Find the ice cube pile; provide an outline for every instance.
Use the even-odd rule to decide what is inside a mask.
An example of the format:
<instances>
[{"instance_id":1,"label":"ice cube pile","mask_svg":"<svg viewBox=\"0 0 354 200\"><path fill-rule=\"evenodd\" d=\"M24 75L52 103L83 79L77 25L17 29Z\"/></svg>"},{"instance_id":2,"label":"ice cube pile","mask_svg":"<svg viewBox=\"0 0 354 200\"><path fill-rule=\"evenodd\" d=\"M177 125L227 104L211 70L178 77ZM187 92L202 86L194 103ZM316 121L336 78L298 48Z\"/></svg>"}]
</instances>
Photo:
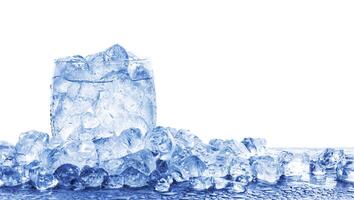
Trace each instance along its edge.
<instances>
[{"instance_id":1,"label":"ice cube pile","mask_svg":"<svg viewBox=\"0 0 354 200\"><path fill-rule=\"evenodd\" d=\"M274 185L284 180L307 181L335 175L336 181L354 183L354 156L342 150L328 148L323 151L312 153L267 149L265 139L253 138L246 138L241 141L216 139L205 143L189 131L155 125L156 115L155 90L151 71L144 60L140 60L117 44L107 50L87 57L75 56L57 60L55 75L53 79L51 115L52 135L36 131L22 133L16 145L0 141L0 186L10 187L19 186L30 186L42 191L60 187L75 190L83 190L87 188L117 189L124 187L136 188L147 187L160 192L168 192L174 184L185 182L193 190L226 189L239 193L246 192L248 185L255 183Z\"/></svg>"}]
</instances>

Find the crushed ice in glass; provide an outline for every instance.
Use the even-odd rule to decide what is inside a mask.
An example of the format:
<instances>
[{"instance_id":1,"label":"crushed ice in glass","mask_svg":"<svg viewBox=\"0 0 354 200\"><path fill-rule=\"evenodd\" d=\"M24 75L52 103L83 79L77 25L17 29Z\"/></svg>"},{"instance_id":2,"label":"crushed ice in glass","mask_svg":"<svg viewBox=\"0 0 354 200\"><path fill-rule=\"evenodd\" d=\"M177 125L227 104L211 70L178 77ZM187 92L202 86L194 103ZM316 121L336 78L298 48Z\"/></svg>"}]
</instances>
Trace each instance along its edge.
<instances>
[{"instance_id":1,"label":"crushed ice in glass","mask_svg":"<svg viewBox=\"0 0 354 200\"><path fill-rule=\"evenodd\" d=\"M258 138L246 138L241 141L214 139L206 143L188 130L156 126L156 108L153 76L146 60L139 59L117 44L106 50L86 57L78 56L67 57L57 60L55 74L53 78L51 113L52 136L38 131L31 131L21 134L16 146L0 141L0 186L7 187L29 185L40 191L62 188L74 190L83 190L91 188L109 189L150 187L160 193L169 192L174 185L187 182L188 187L197 191L226 189L238 193L244 193L250 185L257 183L265 185L274 185L285 180L307 181L312 180L322 180L328 174L335 175L334 181L345 183L354 183L354 155L341 150L329 148L316 153L298 152L287 150L275 151L266 147L266 140Z\"/></svg>"}]
</instances>

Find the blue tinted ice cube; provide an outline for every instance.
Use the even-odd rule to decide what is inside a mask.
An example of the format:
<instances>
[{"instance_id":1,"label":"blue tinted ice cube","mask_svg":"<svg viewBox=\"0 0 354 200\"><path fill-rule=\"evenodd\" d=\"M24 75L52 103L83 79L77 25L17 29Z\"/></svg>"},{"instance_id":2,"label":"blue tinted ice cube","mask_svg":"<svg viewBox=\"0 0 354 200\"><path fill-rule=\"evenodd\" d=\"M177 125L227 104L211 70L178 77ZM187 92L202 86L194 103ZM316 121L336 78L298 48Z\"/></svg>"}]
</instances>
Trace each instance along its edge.
<instances>
[{"instance_id":1,"label":"blue tinted ice cube","mask_svg":"<svg viewBox=\"0 0 354 200\"><path fill-rule=\"evenodd\" d=\"M105 178L108 174L107 173L104 169L100 168L94 167L85 166L82 170L79 178L83 183L84 187L88 188L91 187L100 187L103 182Z\"/></svg>"},{"instance_id":2,"label":"blue tinted ice cube","mask_svg":"<svg viewBox=\"0 0 354 200\"><path fill-rule=\"evenodd\" d=\"M172 134L174 138L176 145L183 149L188 149L188 150L192 149L195 145L202 142L197 136L192 134L191 132L187 130L181 130L183 129L176 131L172 131Z\"/></svg>"},{"instance_id":3,"label":"blue tinted ice cube","mask_svg":"<svg viewBox=\"0 0 354 200\"><path fill-rule=\"evenodd\" d=\"M47 190L53 188L58 184L58 180L55 178L53 174L47 172L46 169L39 167L35 168L30 169L30 179L33 186L38 190L42 191Z\"/></svg>"},{"instance_id":4,"label":"blue tinted ice cube","mask_svg":"<svg viewBox=\"0 0 354 200\"><path fill-rule=\"evenodd\" d=\"M302 153L296 153L286 152L286 151L281 153L281 157L282 157L281 161L283 166L283 172L284 176L288 177L292 177L303 178L307 179L310 171L310 161L309 157L306 153L300 154Z\"/></svg>"},{"instance_id":5,"label":"blue tinted ice cube","mask_svg":"<svg viewBox=\"0 0 354 200\"><path fill-rule=\"evenodd\" d=\"M120 143L120 145L124 146L128 151L128 153L134 153L144 148L144 143L141 131L139 129L135 128L131 128L123 131L121 133L118 137L118 139Z\"/></svg>"},{"instance_id":6,"label":"blue tinted ice cube","mask_svg":"<svg viewBox=\"0 0 354 200\"><path fill-rule=\"evenodd\" d=\"M122 176L118 175L109 175L111 176L106 176L102 185L103 185L104 188L111 189L115 189L122 188L124 184L124 178Z\"/></svg>"},{"instance_id":7,"label":"blue tinted ice cube","mask_svg":"<svg viewBox=\"0 0 354 200\"><path fill-rule=\"evenodd\" d=\"M339 163L345 159L345 155L343 150L338 150L331 148L327 148L319 155L318 160L326 169L334 169L336 168L338 163Z\"/></svg>"},{"instance_id":8,"label":"blue tinted ice cube","mask_svg":"<svg viewBox=\"0 0 354 200\"><path fill-rule=\"evenodd\" d=\"M202 161L196 156L192 155L182 160L181 162L175 164L184 179L187 180L193 177L196 177L201 176L206 169L206 166L203 161Z\"/></svg>"},{"instance_id":9,"label":"blue tinted ice cube","mask_svg":"<svg viewBox=\"0 0 354 200\"><path fill-rule=\"evenodd\" d=\"M341 163L338 165L337 172L337 176L339 180L345 182L354 183L354 158L350 157L345 163Z\"/></svg>"},{"instance_id":10,"label":"blue tinted ice cube","mask_svg":"<svg viewBox=\"0 0 354 200\"><path fill-rule=\"evenodd\" d=\"M191 187L196 190L206 190L212 188L214 185L214 179L211 177L198 177L191 179L190 182Z\"/></svg>"},{"instance_id":11,"label":"blue tinted ice cube","mask_svg":"<svg viewBox=\"0 0 354 200\"><path fill-rule=\"evenodd\" d=\"M214 177L215 189L223 189L227 187L229 185L230 181L224 178L222 178L216 177L215 179Z\"/></svg>"},{"instance_id":12,"label":"blue tinted ice cube","mask_svg":"<svg viewBox=\"0 0 354 200\"><path fill-rule=\"evenodd\" d=\"M139 128L144 133L155 126L156 116L155 93L154 84L151 71L144 60L140 60L132 56L128 56L127 52L120 45L115 45L105 51L86 57L74 56L56 60L56 68L52 86L52 94L51 117L52 132L54 136L59 135L65 140L82 138L97 139L114 135L115 134L119 135L123 130L133 127Z\"/></svg>"},{"instance_id":13,"label":"blue tinted ice cube","mask_svg":"<svg viewBox=\"0 0 354 200\"><path fill-rule=\"evenodd\" d=\"M235 158L230 162L229 174L232 178L234 180L237 182L240 182L245 184L245 185L253 181L253 172L248 159L240 158Z\"/></svg>"},{"instance_id":14,"label":"blue tinted ice cube","mask_svg":"<svg viewBox=\"0 0 354 200\"><path fill-rule=\"evenodd\" d=\"M61 165L67 163L75 165L81 169L82 168L87 165L92 167L97 165L98 160L95 146L93 142L89 140L85 141L77 140L69 141L62 146L55 149L51 150L44 155L46 156L44 159L47 164L48 168L50 168L54 170Z\"/></svg>"},{"instance_id":15,"label":"blue tinted ice cube","mask_svg":"<svg viewBox=\"0 0 354 200\"><path fill-rule=\"evenodd\" d=\"M160 159L165 160L169 159L173 153L175 146L175 144L173 136L172 136L170 128L167 128L159 126L148 132L145 137L145 148L151 150L154 154L158 155Z\"/></svg>"},{"instance_id":16,"label":"blue tinted ice cube","mask_svg":"<svg viewBox=\"0 0 354 200\"><path fill-rule=\"evenodd\" d=\"M262 138L244 138L244 140L242 142L248 150L249 152L254 154L257 153L263 153L266 148L266 140Z\"/></svg>"},{"instance_id":17,"label":"blue tinted ice cube","mask_svg":"<svg viewBox=\"0 0 354 200\"><path fill-rule=\"evenodd\" d=\"M123 179L124 185L131 187L142 187L148 185L149 177L145 174L138 170L132 167L130 167L126 169L120 174L120 177Z\"/></svg>"},{"instance_id":18,"label":"blue tinted ice cube","mask_svg":"<svg viewBox=\"0 0 354 200\"><path fill-rule=\"evenodd\" d=\"M57 168L54 173L55 178L58 180L60 185L66 187L72 186L71 185L73 180L77 179L78 178L80 173L80 169L76 166L71 164L64 164Z\"/></svg>"},{"instance_id":19,"label":"blue tinted ice cube","mask_svg":"<svg viewBox=\"0 0 354 200\"><path fill-rule=\"evenodd\" d=\"M276 184L282 174L282 169L278 160L270 156L259 156L257 157L252 157L251 160L251 164L253 172L254 173L256 177L258 182L260 182L268 184Z\"/></svg>"},{"instance_id":20,"label":"blue tinted ice cube","mask_svg":"<svg viewBox=\"0 0 354 200\"><path fill-rule=\"evenodd\" d=\"M15 160L15 147L12 145L6 142L0 141L0 166L12 166L14 165L16 161Z\"/></svg>"},{"instance_id":21,"label":"blue tinted ice cube","mask_svg":"<svg viewBox=\"0 0 354 200\"><path fill-rule=\"evenodd\" d=\"M40 132L34 131L28 131L30 132L22 133L20 136L19 140L16 145L15 147L16 151L16 159L18 163L23 164L28 164L32 162L33 161L38 160L40 155L45 149L47 145L49 138L48 134Z\"/></svg>"},{"instance_id":22,"label":"blue tinted ice cube","mask_svg":"<svg viewBox=\"0 0 354 200\"><path fill-rule=\"evenodd\" d=\"M171 177L165 177L167 178L162 178L158 180L154 188L155 188L156 191L161 192L168 192L173 181Z\"/></svg>"},{"instance_id":23,"label":"blue tinted ice cube","mask_svg":"<svg viewBox=\"0 0 354 200\"><path fill-rule=\"evenodd\" d=\"M18 186L29 181L29 177L26 173L22 166L8 167L10 166L2 166L4 167L0 167L0 181L2 185L7 186Z\"/></svg>"}]
</instances>

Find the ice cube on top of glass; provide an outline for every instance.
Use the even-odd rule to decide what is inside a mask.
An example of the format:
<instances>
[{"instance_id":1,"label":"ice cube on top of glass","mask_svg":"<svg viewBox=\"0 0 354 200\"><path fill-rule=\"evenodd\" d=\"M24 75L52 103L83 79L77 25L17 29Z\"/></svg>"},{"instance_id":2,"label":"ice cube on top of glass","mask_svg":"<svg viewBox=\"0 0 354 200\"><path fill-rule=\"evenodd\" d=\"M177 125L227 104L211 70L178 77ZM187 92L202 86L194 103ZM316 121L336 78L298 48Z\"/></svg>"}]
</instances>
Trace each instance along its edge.
<instances>
[{"instance_id":1,"label":"ice cube on top of glass","mask_svg":"<svg viewBox=\"0 0 354 200\"><path fill-rule=\"evenodd\" d=\"M133 127L139 128L143 134L155 127L156 115L155 90L153 76L147 60L140 59L129 53L122 47L117 44L104 51L84 57L77 55L56 60L52 88L51 120L52 132L54 136L60 135L64 140L71 139L97 139L111 136L116 134L118 135L124 130Z\"/></svg>"}]
</instances>

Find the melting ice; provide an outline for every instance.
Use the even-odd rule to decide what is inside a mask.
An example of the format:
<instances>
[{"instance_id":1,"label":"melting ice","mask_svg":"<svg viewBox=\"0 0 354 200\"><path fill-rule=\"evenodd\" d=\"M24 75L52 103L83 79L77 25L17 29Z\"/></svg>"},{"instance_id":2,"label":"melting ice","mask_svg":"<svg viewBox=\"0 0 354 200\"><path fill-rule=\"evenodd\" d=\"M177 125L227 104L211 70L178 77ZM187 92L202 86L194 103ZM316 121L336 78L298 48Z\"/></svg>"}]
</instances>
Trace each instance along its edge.
<instances>
[{"instance_id":1,"label":"melting ice","mask_svg":"<svg viewBox=\"0 0 354 200\"><path fill-rule=\"evenodd\" d=\"M10 186L29 185L41 191L59 187L76 190L82 190L86 188L104 188L113 189L125 187L150 187L160 192L167 192L175 183L186 182L195 190L218 189L230 189L237 193L244 192L249 184L257 182L273 186L283 180L308 180L308 177L321 177L334 173L338 181L354 183L353 157L341 150L333 149L326 149L322 152L313 153L284 151L276 151L266 148L266 140L257 138L246 138L242 141L214 139L205 144L195 135L187 130L156 126L156 108L154 83L152 73L146 61L137 58L119 45L115 45L105 51L88 56L74 56L56 60L55 74L53 79L51 113L52 136L42 132L32 131L21 134L18 143L14 146L5 142L0 142L0 186Z\"/></svg>"}]
</instances>

